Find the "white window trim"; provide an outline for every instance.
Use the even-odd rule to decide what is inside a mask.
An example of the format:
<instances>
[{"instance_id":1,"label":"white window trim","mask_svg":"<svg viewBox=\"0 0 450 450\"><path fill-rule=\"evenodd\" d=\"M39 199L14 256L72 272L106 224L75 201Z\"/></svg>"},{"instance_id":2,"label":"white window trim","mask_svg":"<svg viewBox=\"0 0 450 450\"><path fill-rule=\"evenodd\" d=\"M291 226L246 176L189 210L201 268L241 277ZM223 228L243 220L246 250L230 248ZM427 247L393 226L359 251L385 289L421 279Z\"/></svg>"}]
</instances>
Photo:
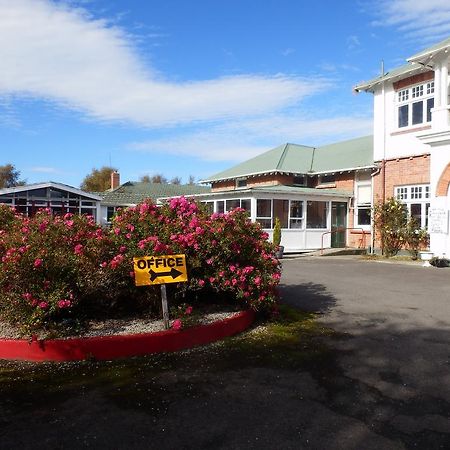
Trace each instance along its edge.
<instances>
[{"instance_id":1,"label":"white window trim","mask_svg":"<svg viewBox=\"0 0 450 450\"><path fill-rule=\"evenodd\" d=\"M430 80L426 82L417 84L395 91L395 129L398 131L408 130L422 127L431 124L431 120L427 121L427 101L435 96L434 80ZM423 101L422 110L423 118L422 122L415 124L412 123L413 117L413 104L422 101ZM408 124L404 126L399 126L399 108L406 105L408 105ZM417 96L413 96L414 91L420 88L422 86L421 95ZM399 98L403 96L403 99Z\"/></svg>"}]
</instances>

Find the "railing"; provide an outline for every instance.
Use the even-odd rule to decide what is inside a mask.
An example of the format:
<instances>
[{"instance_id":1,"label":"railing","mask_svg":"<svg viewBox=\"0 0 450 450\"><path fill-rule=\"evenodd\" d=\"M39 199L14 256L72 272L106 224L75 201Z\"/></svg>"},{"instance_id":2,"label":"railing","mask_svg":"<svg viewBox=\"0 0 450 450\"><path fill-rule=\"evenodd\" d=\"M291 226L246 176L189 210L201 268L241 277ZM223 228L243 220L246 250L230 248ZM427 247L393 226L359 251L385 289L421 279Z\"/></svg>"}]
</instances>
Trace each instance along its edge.
<instances>
[{"instance_id":1,"label":"railing","mask_svg":"<svg viewBox=\"0 0 450 450\"><path fill-rule=\"evenodd\" d=\"M366 234L370 234L370 232L368 232L362 228L346 227L339 227L334 230L322 233L321 240L321 250L320 254L323 255L324 246L323 243L324 237L325 235L350 230L360 230L362 234L359 244L358 248L364 248L366 245Z\"/></svg>"}]
</instances>

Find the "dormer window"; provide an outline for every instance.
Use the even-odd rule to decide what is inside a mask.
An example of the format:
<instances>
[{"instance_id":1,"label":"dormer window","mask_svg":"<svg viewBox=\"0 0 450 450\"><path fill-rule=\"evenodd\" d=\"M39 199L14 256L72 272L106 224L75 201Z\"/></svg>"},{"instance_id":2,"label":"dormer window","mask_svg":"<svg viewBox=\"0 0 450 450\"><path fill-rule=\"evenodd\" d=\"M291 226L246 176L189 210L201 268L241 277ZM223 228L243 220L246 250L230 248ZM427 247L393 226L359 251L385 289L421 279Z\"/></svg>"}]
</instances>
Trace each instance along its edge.
<instances>
[{"instance_id":1,"label":"dormer window","mask_svg":"<svg viewBox=\"0 0 450 450\"><path fill-rule=\"evenodd\" d=\"M421 124L431 122L431 110L434 106L434 80L426 83L410 87L397 92L398 128L402 128Z\"/></svg>"},{"instance_id":2,"label":"dormer window","mask_svg":"<svg viewBox=\"0 0 450 450\"><path fill-rule=\"evenodd\" d=\"M335 175L333 174L326 174L324 175L320 175L319 178L319 185L330 184L334 184L335 182Z\"/></svg>"},{"instance_id":3,"label":"dormer window","mask_svg":"<svg viewBox=\"0 0 450 450\"><path fill-rule=\"evenodd\" d=\"M236 179L236 188L243 188L247 187L247 178L240 178Z\"/></svg>"},{"instance_id":4,"label":"dormer window","mask_svg":"<svg viewBox=\"0 0 450 450\"><path fill-rule=\"evenodd\" d=\"M298 186L306 186L306 179L305 175L299 175L293 177L293 185Z\"/></svg>"}]
</instances>

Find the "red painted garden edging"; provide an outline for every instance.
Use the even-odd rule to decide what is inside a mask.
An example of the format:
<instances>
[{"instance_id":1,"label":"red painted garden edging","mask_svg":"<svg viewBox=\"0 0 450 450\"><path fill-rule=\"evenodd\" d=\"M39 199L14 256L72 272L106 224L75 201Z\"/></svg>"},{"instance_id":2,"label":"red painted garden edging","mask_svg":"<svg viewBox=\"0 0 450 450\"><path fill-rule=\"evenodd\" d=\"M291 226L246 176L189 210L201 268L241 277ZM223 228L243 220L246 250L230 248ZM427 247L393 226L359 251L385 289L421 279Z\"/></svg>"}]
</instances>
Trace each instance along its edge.
<instances>
[{"instance_id":1,"label":"red painted garden edging","mask_svg":"<svg viewBox=\"0 0 450 450\"><path fill-rule=\"evenodd\" d=\"M226 319L209 324L180 330L169 330L160 332L129 335L122 335L66 339L42 340L28 340L0 339L0 359L35 361L70 361L91 359L104 360L144 355L156 353L176 351L210 343L243 331L249 327L253 321L255 316L254 311L248 310Z\"/></svg>"}]
</instances>

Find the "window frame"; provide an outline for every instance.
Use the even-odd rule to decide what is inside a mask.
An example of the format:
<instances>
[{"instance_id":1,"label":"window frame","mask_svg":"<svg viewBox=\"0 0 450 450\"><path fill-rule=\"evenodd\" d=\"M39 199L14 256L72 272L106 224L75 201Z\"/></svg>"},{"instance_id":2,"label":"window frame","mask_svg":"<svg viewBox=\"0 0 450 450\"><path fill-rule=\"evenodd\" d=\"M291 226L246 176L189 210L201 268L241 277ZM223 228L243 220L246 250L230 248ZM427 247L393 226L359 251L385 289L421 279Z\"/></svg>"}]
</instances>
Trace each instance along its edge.
<instances>
[{"instance_id":1,"label":"window frame","mask_svg":"<svg viewBox=\"0 0 450 450\"><path fill-rule=\"evenodd\" d=\"M434 79L429 81L420 83L395 91L396 129L401 130L423 126L431 123L432 117L431 111L434 107L434 93L435 95ZM418 105L421 104L420 108Z\"/></svg>"}]
</instances>

